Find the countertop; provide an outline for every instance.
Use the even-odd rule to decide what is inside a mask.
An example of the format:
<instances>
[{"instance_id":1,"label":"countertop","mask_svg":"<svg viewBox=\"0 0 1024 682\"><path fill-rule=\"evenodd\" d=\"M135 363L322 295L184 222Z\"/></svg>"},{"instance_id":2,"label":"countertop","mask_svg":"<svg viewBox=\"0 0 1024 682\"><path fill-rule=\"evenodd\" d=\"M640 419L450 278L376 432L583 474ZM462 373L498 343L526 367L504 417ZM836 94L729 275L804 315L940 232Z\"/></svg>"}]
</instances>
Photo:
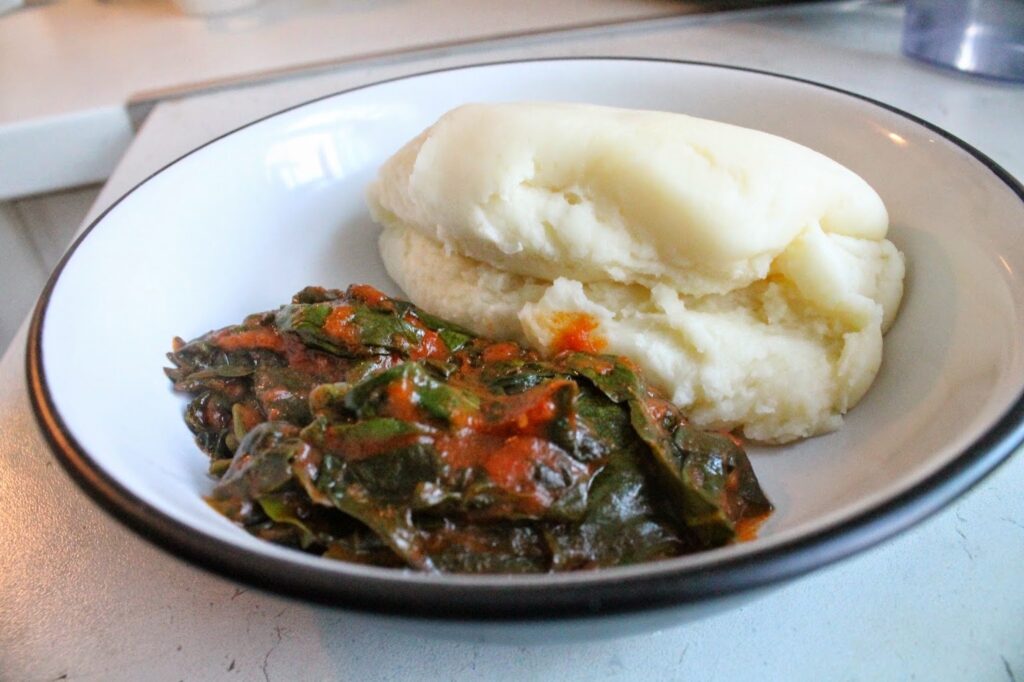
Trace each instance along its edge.
<instances>
[{"instance_id":1,"label":"countertop","mask_svg":"<svg viewBox=\"0 0 1024 682\"><path fill-rule=\"evenodd\" d=\"M170 94L257 79L277 78L346 61L366 62L423 49L451 49L481 41L702 11L701 3L672 0L507 0L501 3L478 0L445 0L443 12L433 0L263 0L248 10L221 16L202 17L185 15L168 0L61 0L31 5L0 17L0 200L105 180L133 137L130 103L163 97Z\"/></svg>"},{"instance_id":2,"label":"countertop","mask_svg":"<svg viewBox=\"0 0 1024 682\"><path fill-rule=\"evenodd\" d=\"M1024 680L1024 584L1020 577L1024 545L1024 461L1019 452L967 494L931 519L869 551L778 587L720 613L643 634L600 640L521 645L522 637L485 630L460 641L439 638L427 628L411 630L341 610L314 606L257 591L195 568L151 546L94 506L55 462L34 425L23 379L25 327L0 362L0 531L6 551L0 557L0 680L404 679L927 680ZM310 97L378 79L453 64L545 55L637 55L725 62L801 76L870 95L934 122L980 148L1018 177L1024 177L1024 139L1019 132L1024 100L1023 87L978 80L907 61L898 52L900 9L888 5L850 2L693 19L684 17L494 43L467 50L339 68L313 76L168 102L155 107L93 207L93 216L146 175L192 147L239 124Z\"/></svg>"}]
</instances>

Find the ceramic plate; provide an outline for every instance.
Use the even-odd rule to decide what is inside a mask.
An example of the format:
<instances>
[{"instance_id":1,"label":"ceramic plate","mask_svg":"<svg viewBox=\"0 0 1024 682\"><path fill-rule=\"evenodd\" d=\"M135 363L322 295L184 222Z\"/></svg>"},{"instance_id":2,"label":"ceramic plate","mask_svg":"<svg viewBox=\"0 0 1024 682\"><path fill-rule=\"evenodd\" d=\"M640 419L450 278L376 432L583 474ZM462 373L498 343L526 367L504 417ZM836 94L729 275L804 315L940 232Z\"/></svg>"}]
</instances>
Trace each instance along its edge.
<instances>
[{"instance_id":1,"label":"ceramic plate","mask_svg":"<svg viewBox=\"0 0 1024 682\"><path fill-rule=\"evenodd\" d=\"M691 604L786 579L857 552L913 524L966 490L1010 454L1022 439L1024 268L1024 189L994 163L953 136L889 106L825 86L771 74L706 64L620 59L571 59L505 63L446 70L388 81L326 97L255 122L189 153L138 185L92 224L62 261L41 298L31 332L28 369L36 416L61 461L88 493L122 521L172 553L235 579L321 602L407 615L461 618L548 618ZM445 111L466 101L560 100L682 112L776 133L822 152L854 170L878 190L891 212L891 240L907 255L908 271L903 309L886 340L883 366L874 385L837 433L774 449L751 448L753 463L777 510L756 541L657 563L575 574L526 576L441 576L350 565L314 557L256 540L212 511L201 498L212 486L206 463L181 418L185 398L172 392L162 370L173 336L188 338L237 321L250 312L275 308L308 283L336 287L363 281L397 294L376 253L376 231L364 206L363 190L381 162Z\"/></svg>"}]
</instances>

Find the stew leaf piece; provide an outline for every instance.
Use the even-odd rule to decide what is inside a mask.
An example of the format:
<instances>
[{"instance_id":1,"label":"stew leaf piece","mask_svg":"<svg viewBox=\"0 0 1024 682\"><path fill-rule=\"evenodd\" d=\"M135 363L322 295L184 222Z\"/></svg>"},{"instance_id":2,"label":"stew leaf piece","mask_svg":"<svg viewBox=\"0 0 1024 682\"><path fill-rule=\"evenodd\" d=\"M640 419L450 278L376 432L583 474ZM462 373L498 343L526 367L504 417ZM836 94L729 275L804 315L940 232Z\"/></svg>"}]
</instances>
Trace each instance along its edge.
<instances>
[{"instance_id":1,"label":"stew leaf piece","mask_svg":"<svg viewBox=\"0 0 1024 682\"><path fill-rule=\"evenodd\" d=\"M211 455L210 473L222 477L207 500L216 509L261 538L346 561L452 572L531 572L606 567L666 558L731 542L772 510L742 449L727 436L692 429L674 406L656 395L628 359L569 352L548 360L514 343L489 341L369 287L356 285L344 291L309 286L276 311L249 316L242 324L209 333L191 342L175 341L167 374L176 389L192 395L184 417L201 448Z\"/></svg>"},{"instance_id":2,"label":"stew leaf piece","mask_svg":"<svg viewBox=\"0 0 1024 682\"><path fill-rule=\"evenodd\" d=\"M675 519L681 531L694 533L704 547L716 547L735 539L737 525L741 520L762 517L771 511L771 506L761 490L745 452L727 436L698 430L687 425L673 406L653 394L639 375L621 359L572 353L561 358L567 369L589 380L611 400L628 405L632 427L650 449L646 464L653 484L666 496L665 512Z\"/></svg>"},{"instance_id":3,"label":"stew leaf piece","mask_svg":"<svg viewBox=\"0 0 1024 682\"><path fill-rule=\"evenodd\" d=\"M598 444L593 450L610 455L602 470L595 478L589 492L589 502L585 516L578 523L552 525L544 532L552 555L552 569L560 571L631 564L676 556L693 548L652 501L650 489L642 464L648 454L644 445L632 432L628 413L624 406L610 402L602 397L590 397L585 391L580 400L580 423Z\"/></svg>"}]
</instances>

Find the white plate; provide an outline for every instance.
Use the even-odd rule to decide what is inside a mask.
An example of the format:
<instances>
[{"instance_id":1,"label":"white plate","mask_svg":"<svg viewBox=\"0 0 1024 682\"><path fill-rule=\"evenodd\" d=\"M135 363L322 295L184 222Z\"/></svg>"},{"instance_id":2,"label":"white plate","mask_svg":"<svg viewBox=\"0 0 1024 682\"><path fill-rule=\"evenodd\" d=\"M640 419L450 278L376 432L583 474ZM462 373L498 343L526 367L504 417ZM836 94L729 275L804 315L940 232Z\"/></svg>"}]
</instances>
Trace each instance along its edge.
<instances>
[{"instance_id":1,"label":"white plate","mask_svg":"<svg viewBox=\"0 0 1024 682\"><path fill-rule=\"evenodd\" d=\"M190 153L140 184L91 225L53 275L35 315L27 363L36 415L61 460L86 491L117 517L171 552L240 580L318 601L409 615L464 617L542 617L590 614L690 603L779 581L856 552L907 527L952 500L1004 459L1022 440L1024 265L1024 189L991 161L946 133L882 104L820 85L764 73L705 64L623 59L571 59L497 64L442 71L380 83L327 97L256 122ZM907 256L908 272L902 313L886 339L883 367L874 386L837 433L781 448L752 451L754 466L777 510L757 541L653 564L566 575L522 576L438 576L346 565L258 541L216 514L201 499L213 483L182 419L183 398L173 393L161 369L173 335L189 338L282 303L307 283L338 287L361 281L398 293L383 271L375 248L376 232L364 206L363 189L382 161L446 110L466 101L563 100L683 112L777 133L827 154L861 175L878 190L892 214L891 238Z\"/></svg>"}]
</instances>

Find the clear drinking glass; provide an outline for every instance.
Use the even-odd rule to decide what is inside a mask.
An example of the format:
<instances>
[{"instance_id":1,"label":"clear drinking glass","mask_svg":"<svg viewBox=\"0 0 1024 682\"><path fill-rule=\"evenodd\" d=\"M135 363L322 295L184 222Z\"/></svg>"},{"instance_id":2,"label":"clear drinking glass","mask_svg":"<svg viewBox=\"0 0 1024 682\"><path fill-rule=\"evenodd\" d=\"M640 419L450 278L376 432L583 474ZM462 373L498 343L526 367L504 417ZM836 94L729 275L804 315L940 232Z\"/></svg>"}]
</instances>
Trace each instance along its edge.
<instances>
[{"instance_id":1,"label":"clear drinking glass","mask_svg":"<svg viewBox=\"0 0 1024 682\"><path fill-rule=\"evenodd\" d=\"M1024 0L907 0L902 37L902 50L906 55L969 73L1024 82Z\"/></svg>"}]
</instances>

